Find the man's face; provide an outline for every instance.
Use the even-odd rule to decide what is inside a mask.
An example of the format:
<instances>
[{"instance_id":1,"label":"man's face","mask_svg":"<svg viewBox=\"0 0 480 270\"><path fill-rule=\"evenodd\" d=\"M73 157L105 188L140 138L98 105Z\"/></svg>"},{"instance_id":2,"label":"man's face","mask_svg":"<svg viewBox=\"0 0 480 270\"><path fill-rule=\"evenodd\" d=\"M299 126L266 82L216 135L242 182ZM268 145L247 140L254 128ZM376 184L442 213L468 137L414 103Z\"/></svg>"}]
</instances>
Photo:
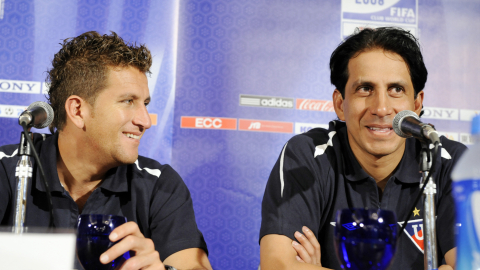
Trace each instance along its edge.
<instances>
[{"instance_id":1,"label":"man's face","mask_svg":"<svg viewBox=\"0 0 480 270\"><path fill-rule=\"evenodd\" d=\"M348 65L349 77L345 89L345 98L343 99L337 90L334 94L334 101L337 114L340 119L346 122L350 145L355 154L360 153L378 157L394 153L403 154L405 139L396 135L392 128L393 119L397 113L403 110L410 110L420 114L423 98L423 91L419 93L415 101L414 96L414 90L408 67L400 55L379 49L375 49L361 53L350 60Z\"/></svg>"},{"instance_id":2,"label":"man's face","mask_svg":"<svg viewBox=\"0 0 480 270\"><path fill-rule=\"evenodd\" d=\"M106 88L101 91L90 111L91 112L85 120L85 131L89 144L97 150L95 156L105 163L126 164L134 163L138 156L138 148L141 138L144 133L151 125L151 121L146 107L150 101L147 78L143 73L132 67L125 68L109 68Z\"/></svg>"}]
</instances>

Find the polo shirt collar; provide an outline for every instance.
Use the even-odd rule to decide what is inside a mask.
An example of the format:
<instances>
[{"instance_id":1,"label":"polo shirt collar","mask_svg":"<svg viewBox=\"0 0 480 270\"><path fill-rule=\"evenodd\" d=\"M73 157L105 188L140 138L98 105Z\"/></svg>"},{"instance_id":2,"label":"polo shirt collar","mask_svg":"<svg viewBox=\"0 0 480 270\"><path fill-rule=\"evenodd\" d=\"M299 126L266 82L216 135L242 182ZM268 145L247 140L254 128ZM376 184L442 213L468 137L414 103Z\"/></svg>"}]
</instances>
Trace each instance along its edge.
<instances>
[{"instance_id":1,"label":"polo shirt collar","mask_svg":"<svg viewBox=\"0 0 480 270\"><path fill-rule=\"evenodd\" d=\"M123 166L116 167L111 169L106 173L105 178L101 184L100 187L101 188L115 193L128 192L128 185L127 174L131 174L132 172L127 173L127 165L121 165Z\"/></svg>"},{"instance_id":2,"label":"polo shirt collar","mask_svg":"<svg viewBox=\"0 0 480 270\"><path fill-rule=\"evenodd\" d=\"M37 152L41 151L39 156L43 166L45 174L46 180L48 182L51 193L54 191L63 192L64 190L59 180L56 162L57 153L58 131L52 136L48 136L43 143L39 144L36 148ZM45 192L45 187L43 181L41 178L40 168L37 168L35 181L35 185L36 189L40 191ZM35 163L33 155L31 158Z\"/></svg>"},{"instance_id":3,"label":"polo shirt collar","mask_svg":"<svg viewBox=\"0 0 480 270\"><path fill-rule=\"evenodd\" d=\"M414 138L408 138L406 141L406 145L404 154L393 175L395 178L404 183L420 183L421 174L419 171L418 157L416 149L421 146L419 146ZM346 126L341 126L337 131L341 144L343 156L343 165L346 179L353 181L359 181L371 177L363 169L356 158L351 149L348 139Z\"/></svg>"},{"instance_id":4,"label":"polo shirt collar","mask_svg":"<svg viewBox=\"0 0 480 270\"><path fill-rule=\"evenodd\" d=\"M46 180L48 181L51 192L63 192L64 189L59 180L56 162L57 162L58 136L58 131L52 136L48 136L43 143L36 147L37 152L40 151L40 158L44 169ZM112 192L128 192L127 169L128 165L123 165L109 170L106 174L105 178L99 187ZM42 192L45 192L45 188L40 175L40 170L37 169L37 175L35 182L36 189Z\"/></svg>"},{"instance_id":5,"label":"polo shirt collar","mask_svg":"<svg viewBox=\"0 0 480 270\"><path fill-rule=\"evenodd\" d=\"M337 126L339 127L337 130L337 134L339 138L341 145L341 151L343 154L343 159L342 157L343 162L344 174L346 178L351 181L359 181L370 177L362 168L354 155L349 143L348 138L347 132L347 128L344 122L337 121Z\"/></svg>"},{"instance_id":6,"label":"polo shirt collar","mask_svg":"<svg viewBox=\"0 0 480 270\"><path fill-rule=\"evenodd\" d=\"M419 170L419 154L420 152L416 149L420 149L421 145L416 139L412 138L408 138L406 141L405 151L401 161L396 170L392 177L394 177L401 182L406 183L420 183L420 178L422 175Z\"/></svg>"}]
</instances>

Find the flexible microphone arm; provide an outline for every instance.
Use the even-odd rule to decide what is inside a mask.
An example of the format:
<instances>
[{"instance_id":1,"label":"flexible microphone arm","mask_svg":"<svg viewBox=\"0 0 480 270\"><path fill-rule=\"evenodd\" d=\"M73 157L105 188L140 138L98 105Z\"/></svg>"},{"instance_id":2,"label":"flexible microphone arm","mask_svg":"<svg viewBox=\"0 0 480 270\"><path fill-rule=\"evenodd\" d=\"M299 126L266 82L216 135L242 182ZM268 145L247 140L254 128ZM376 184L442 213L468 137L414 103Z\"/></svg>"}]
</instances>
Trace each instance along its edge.
<instances>
[{"instance_id":1,"label":"flexible microphone arm","mask_svg":"<svg viewBox=\"0 0 480 270\"><path fill-rule=\"evenodd\" d=\"M422 148L420 155L420 160L419 164L422 175L420 186L420 192L423 192L424 216L423 222L424 224L423 232L424 240L424 270L434 270L438 269L438 259L436 235L435 201L436 185L432 175L436 166L435 162L437 157L438 151L441 151L441 144L438 134L432 125L428 124L422 123L416 113L406 110L398 113L393 120L393 128L397 135L406 138L413 136L421 142ZM406 219L399 234L399 237L406 227L412 212L418 201L420 194L419 194L413 204L412 208L408 214ZM434 154L433 156L430 147L432 143L434 147Z\"/></svg>"}]
</instances>

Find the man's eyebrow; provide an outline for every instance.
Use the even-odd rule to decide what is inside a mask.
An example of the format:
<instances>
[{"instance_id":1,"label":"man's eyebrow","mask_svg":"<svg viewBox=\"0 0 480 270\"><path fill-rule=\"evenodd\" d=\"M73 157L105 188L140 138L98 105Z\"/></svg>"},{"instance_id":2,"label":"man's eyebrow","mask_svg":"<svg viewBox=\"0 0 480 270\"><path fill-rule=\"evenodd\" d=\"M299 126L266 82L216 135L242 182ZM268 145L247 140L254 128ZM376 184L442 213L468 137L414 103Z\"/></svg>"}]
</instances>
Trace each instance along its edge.
<instances>
[{"instance_id":1,"label":"man's eyebrow","mask_svg":"<svg viewBox=\"0 0 480 270\"><path fill-rule=\"evenodd\" d=\"M404 80L399 80L392 82L388 83L388 86L404 86L408 84L408 82Z\"/></svg>"},{"instance_id":2,"label":"man's eyebrow","mask_svg":"<svg viewBox=\"0 0 480 270\"><path fill-rule=\"evenodd\" d=\"M368 80L364 80L360 79L358 80L353 82L352 86L355 87L359 86L360 85L364 85L373 86L376 84Z\"/></svg>"},{"instance_id":3,"label":"man's eyebrow","mask_svg":"<svg viewBox=\"0 0 480 270\"><path fill-rule=\"evenodd\" d=\"M137 94L133 93L127 93L119 97L122 99L126 99L130 98L136 100L140 99L140 98ZM151 97L149 96L144 100L148 102L150 102L151 101Z\"/></svg>"}]
</instances>

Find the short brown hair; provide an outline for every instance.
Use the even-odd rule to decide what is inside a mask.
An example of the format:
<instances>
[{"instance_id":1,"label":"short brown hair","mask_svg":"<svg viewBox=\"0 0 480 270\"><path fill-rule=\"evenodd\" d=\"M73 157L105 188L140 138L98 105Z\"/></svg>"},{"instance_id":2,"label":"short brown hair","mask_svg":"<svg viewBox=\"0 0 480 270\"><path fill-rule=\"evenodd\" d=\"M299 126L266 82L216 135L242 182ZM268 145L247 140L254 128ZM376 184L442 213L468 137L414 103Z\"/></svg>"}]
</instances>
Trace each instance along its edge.
<instances>
[{"instance_id":1,"label":"short brown hair","mask_svg":"<svg viewBox=\"0 0 480 270\"><path fill-rule=\"evenodd\" d=\"M148 73L152 63L152 58L150 52L145 45L128 44L114 32L109 35L101 35L94 31L90 31L73 38L66 39L61 43L62 47L59 52L55 54L52 63L53 68L48 71L46 82L49 86L49 95L48 100L54 111L54 120L50 126L50 130L53 134L55 128L62 131L66 122L65 101L72 95L77 95L86 100L89 104L93 106L96 98L101 91L105 88L108 74L108 68L120 67L120 68L132 66L144 73Z\"/></svg>"}]
</instances>

